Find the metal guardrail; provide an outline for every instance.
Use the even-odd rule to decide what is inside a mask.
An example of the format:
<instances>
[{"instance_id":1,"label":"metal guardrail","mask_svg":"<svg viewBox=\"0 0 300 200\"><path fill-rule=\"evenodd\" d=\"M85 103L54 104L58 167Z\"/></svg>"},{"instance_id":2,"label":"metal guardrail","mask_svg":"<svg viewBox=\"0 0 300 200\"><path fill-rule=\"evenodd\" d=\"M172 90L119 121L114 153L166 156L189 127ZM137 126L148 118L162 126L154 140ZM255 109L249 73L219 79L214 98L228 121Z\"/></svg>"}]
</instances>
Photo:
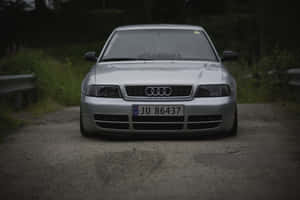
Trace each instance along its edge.
<instances>
[{"instance_id":1,"label":"metal guardrail","mask_svg":"<svg viewBox=\"0 0 300 200\"><path fill-rule=\"evenodd\" d=\"M36 78L34 74L27 74L25 75L20 75L4 76L0 76L0 101L4 100L8 102L12 105L13 105L16 110L18 110L32 102L35 102L37 97L35 87L36 89L35 80Z\"/></svg>"},{"instance_id":2,"label":"metal guardrail","mask_svg":"<svg viewBox=\"0 0 300 200\"><path fill-rule=\"evenodd\" d=\"M287 75L288 73L289 79L289 85L293 86L300 87L300 68L296 68L288 70Z\"/></svg>"},{"instance_id":3,"label":"metal guardrail","mask_svg":"<svg viewBox=\"0 0 300 200\"><path fill-rule=\"evenodd\" d=\"M295 87L300 87L300 68L292 68L294 69L290 69L283 74L286 75L287 75L288 81L288 85ZM253 79L254 77L254 75L252 74L248 74L243 77L245 79ZM276 70L271 70L266 74L270 75L274 75L273 74L277 73ZM260 73L259 75L261 75Z\"/></svg>"},{"instance_id":4,"label":"metal guardrail","mask_svg":"<svg viewBox=\"0 0 300 200\"><path fill-rule=\"evenodd\" d=\"M5 95L12 93L18 92L22 92L30 90L35 89L35 75L33 74L27 74L29 75L24 75L0 76L0 96Z\"/></svg>"}]
</instances>

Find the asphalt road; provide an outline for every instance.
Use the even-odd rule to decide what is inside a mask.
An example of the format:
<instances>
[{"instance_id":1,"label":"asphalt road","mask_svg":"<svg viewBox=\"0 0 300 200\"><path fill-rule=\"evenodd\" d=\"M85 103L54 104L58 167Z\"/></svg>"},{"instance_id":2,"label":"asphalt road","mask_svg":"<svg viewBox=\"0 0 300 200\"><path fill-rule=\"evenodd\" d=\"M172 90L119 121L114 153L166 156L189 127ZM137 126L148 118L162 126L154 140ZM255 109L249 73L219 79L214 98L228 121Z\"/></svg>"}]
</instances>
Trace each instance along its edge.
<instances>
[{"instance_id":1,"label":"asphalt road","mask_svg":"<svg viewBox=\"0 0 300 200\"><path fill-rule=\"evenodd\" d=\"M81 137L79 131L78 108L70 108L59 112L53 113L34 121L33 125L28 126L9 136L0 145L0 200L40 199L45 200L71 200L118 199L122 200L149 199L191 199L212 200L216 199L227 200L244 199L254 200L300 199L300 119L270 105L239 105L239 114L240 124L238 137L174 138L170 139L166 137L123 140L107 140L100 137L89 139Z\"/></svg>"}]
</instances>

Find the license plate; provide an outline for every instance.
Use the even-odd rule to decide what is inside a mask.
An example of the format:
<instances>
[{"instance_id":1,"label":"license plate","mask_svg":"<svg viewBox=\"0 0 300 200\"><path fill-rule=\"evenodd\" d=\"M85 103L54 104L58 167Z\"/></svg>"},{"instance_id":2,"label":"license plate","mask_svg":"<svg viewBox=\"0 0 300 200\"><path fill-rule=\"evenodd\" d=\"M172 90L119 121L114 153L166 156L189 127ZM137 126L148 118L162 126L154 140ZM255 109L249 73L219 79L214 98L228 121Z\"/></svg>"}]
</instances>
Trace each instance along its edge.
<instances>
[{"instance_id":1,"label":"license plate","mask_svg":"<svg viewBox=\"0 0 300 200\"><path fill-rule=\"evenodd\" d=\"M184 106L182 105L134 105L133 108L133 115L136 116L183 116L184 114Z\"/></svg>"}]
</instances>

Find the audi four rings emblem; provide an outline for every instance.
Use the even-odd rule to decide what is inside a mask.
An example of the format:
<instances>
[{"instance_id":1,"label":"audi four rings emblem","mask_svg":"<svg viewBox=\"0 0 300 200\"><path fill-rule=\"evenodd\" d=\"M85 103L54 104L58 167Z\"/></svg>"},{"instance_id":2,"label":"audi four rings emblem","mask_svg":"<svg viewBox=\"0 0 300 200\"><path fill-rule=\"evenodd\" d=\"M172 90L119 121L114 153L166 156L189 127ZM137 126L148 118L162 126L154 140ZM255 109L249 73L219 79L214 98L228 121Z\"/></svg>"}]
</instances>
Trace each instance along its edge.
<instances>
[{"instance_id":1,"label":"audi four rings emblem","mask_svg":"<svg viewBox=\"0 0 300 200\"><path fill-rule=\"evenodd\" d=\"M146 87L145 90L145 95L149 97L168 97L172 95L172 88L170 87Z\"/></svg>"}]
</instances>

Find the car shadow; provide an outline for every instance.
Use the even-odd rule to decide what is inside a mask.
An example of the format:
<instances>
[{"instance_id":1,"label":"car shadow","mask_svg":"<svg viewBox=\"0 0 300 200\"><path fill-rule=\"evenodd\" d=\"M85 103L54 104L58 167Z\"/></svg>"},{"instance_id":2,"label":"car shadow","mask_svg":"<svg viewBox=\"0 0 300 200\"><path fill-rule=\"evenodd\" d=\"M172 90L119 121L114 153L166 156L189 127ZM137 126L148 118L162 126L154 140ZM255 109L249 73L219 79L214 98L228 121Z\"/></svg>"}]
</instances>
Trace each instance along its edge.
<instances>
[{"instance_id":1,"label":"car shadow","mask_svg":"<svg viewBox=\"0 0 300 200\"><path fill-rule=\"evenodd\" d=\"M228 136L227 134L219 133L218 134L204 135L187 135L189 134L181 135L162 134L158 134L152 135L154 134L132 135L125 135L127 136L121 135L97 135L90 138L90 139L95 140L103 141L118 142L125 142L154 141L210 141L223 140L229 138L233 138L233 136Z\"/></svg>"}]
</instances>

